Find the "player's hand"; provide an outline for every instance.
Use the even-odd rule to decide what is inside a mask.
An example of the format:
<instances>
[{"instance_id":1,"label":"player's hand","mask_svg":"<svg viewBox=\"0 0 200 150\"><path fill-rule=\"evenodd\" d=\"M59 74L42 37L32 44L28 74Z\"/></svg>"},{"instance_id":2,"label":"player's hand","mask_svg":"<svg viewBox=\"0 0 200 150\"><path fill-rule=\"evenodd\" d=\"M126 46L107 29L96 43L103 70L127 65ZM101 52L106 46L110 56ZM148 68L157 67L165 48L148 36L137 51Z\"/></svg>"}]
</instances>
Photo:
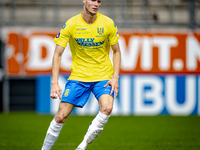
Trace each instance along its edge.
<instances>
[{"instance_id":1,"label":"player's hand","mask_svg":"<svg viewBox=\"0 0 200 150\"><path fill-rule=\"evenodd\" d=\"M60 101L61 99L61 91L62 91L59 85L57 84L59 83L52 83L51 91L50 96L51 98L56 99L59 97Z\"/></svg>"},{"instance_id":2,"label":"player's hand","mask_svg":"<svg viewBox=\"0 0 200 150\"><path fill-rule=\"evenodd\" d=\"M111 94L112 96L112 94L115 90L115 98L117 98L118 94L119 86L118 82L118 78L113 78L107 82L104 86L105 87L106 87L110 85L112 89L111 90L110 96Z\"/></svg>"}]
</instances>

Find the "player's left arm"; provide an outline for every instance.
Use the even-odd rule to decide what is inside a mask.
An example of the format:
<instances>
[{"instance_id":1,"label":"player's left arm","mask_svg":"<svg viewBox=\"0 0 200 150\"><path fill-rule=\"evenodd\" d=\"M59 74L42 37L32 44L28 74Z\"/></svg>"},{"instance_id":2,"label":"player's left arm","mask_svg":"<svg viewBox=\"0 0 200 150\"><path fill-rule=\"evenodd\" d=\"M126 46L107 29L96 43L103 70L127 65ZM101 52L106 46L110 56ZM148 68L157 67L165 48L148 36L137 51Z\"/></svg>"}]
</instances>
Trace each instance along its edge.
<instances>
[{"instance_id":1,"label":"player's left arm","mask_svg":"<svg viewBox=\"0 0 200 150\"><path fill-rule=\"evenodd\" d=\"M113 67L114 71L112 79L108 81L106 85L105 86L111 85L112 89L110 95L112 95L112 94L115 90L115 98L117 98L118 94L119 84L118 82L119 78L119 74L121 63L121 53L118 41L117 43L111 46L111 47L113 51Z\"/></svg>"}]
</instances>

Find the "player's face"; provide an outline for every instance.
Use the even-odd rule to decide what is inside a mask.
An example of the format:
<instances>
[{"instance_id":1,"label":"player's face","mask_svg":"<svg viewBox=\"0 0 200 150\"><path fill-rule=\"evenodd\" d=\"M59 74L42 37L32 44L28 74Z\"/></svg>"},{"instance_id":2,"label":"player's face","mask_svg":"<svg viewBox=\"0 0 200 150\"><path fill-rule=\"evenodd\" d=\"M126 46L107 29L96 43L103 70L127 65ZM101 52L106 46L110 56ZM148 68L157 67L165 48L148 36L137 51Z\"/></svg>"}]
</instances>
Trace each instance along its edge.
<instances>
[{"instance_id":1,"label":"player's face","mask_svg":"<svg viewBox=\"0 0 200 150\"><path fill-rule=\"evenodd\" d=\"M84 6L84 7L88 13L89 12L91 15L95 15L98 11L99 8L101 4L101 0L83 0Z\"/></svg>"}]
</instances>

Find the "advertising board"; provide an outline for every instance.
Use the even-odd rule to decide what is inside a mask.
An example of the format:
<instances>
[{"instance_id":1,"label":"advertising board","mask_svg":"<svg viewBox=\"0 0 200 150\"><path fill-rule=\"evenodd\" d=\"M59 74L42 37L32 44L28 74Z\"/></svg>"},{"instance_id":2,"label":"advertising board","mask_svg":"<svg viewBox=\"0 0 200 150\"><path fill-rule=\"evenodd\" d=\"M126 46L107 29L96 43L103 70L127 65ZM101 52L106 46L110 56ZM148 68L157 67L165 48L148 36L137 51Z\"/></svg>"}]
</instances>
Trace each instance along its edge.
<instances>
[{"instance_id":1,"label":"advertising board","mask_svg":"<svg viewBox=\"0 0 200 150\"><path fill-rule=\"evenodd\" d=\"M177 115L200 115L200 33L188 31L175 32L159 31L155 32L131 31L120 30L119 33L120 37L119 41L122 57L119 82L120 84L120 89L118 99L115 100L113 114L118 115L158 115L162 114ZM55 46L53 39L60 31L56 29L33 29L29 28L25 29L15 28L17 29L9 29L5 28L2 33L5 45L5 52L6 76L31 76L37 78L37 84L36 89L37 93L37 111L40 113L50 113L55 114L58 108L59 100L54 100L50 99L51 77L51 73L52 57L54 52ZM63 54L60 69L60 84L63 88L66 82L71 70L70 66L72 61L69 45L68 45ZM92 94L90 100L83 109L76 109L72 112L79 115L94 115L98 110L98 104ZM110 56L112 61L112 50Z\"/></svg>"},{"instance_id":2,"label":"advertising board","mask_svg":"<svg viewBox=\"0 0 200 150\"><path fill-rule=\"evenodd\" d=\"M113 110L112 115L169 115L200 115L200 75L136 75L121 75L119 79L120 88L118 98L114 100L114 106ZM47 113L56 114L60 100L58 99L51 99L49 95L51 86L51 76L38 76L37 79L37 112L43 113ZM96 99L92 93L88 102L84 108L75 108L73 113L79 115L95 115L98 111L98 103ZM67 81L68 76L59 76L59 83L64 93L64 88Z\"/></svg>"},{"instance_id":3,"label":"advertising board","mask_svg":"<svg viewBox=\"0 0 200 150\"><path fill-rule=\"evenodd\" d=\"M119 31L120 38L119 40L121 51L122 57L122 61L120 73L128 73L133 74L137 73L148 74L200 74L200 33L196 32L170 32L149 32ZM2 36L6 45L5 50L6 61L5 59L6 67L6 71L7 75L11 76L20 75L31 76L35 76L40 73L51 73L52 57L54 52L55 46L53 39L55 38L59 31L54 29L49 30L35 29L4 29ZM62 57L61 68L60 73L70 73L72 59L70 49L68 44L65 50Z\"/></svg>"}]
</instances>

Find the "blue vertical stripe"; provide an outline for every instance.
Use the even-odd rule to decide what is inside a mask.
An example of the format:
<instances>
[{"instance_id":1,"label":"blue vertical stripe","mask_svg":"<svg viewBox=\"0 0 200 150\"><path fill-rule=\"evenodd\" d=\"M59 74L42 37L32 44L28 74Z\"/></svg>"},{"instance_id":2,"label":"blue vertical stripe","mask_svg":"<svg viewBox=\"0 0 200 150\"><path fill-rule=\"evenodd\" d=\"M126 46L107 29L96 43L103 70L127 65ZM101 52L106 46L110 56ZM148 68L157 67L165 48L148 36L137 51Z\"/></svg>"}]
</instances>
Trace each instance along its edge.
<instances>
[{"instance_id":1,"label":"blue vertical stripe","mask_svg":"<svg viewBox=\"0 0 200 150\"><path fill-rule=\"evenodd\" d=\"M41 113L50 113L50 76L38 76L36 79L36 112Z\"/></svg>"}]
</instances>

